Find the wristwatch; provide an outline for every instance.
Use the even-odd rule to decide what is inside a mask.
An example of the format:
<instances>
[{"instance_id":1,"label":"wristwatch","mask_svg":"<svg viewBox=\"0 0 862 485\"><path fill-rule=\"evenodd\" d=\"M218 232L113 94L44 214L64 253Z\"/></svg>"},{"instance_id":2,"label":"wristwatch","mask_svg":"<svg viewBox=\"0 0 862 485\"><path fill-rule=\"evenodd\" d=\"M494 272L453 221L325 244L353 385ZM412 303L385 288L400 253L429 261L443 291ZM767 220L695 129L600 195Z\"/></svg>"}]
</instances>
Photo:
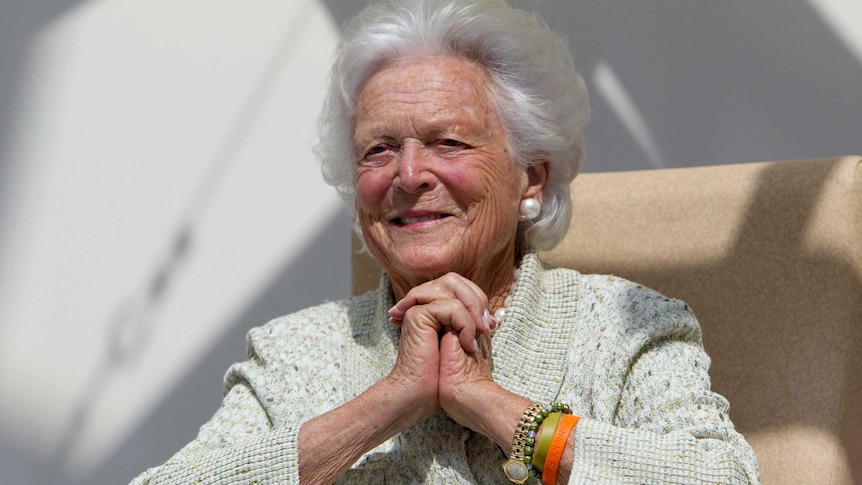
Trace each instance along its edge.
<instances>
[{"instance_id":1,"label":"wristwatch","mask_svg":"<svg viewBox=\"0 0 862 485\"><path fill-rule=\"evenodd\" d=\"M520 484L526 483L530 477L528 464L524 463L524 450L526 446L534 447L534 436L530 437L531 427L535 420L535 418L544 407L542 403L532 403L524 412L519 421L514 435L511 453L509 458L503 465L503 470L508 479L513 483Z\"/></svg>"}]
</instances>

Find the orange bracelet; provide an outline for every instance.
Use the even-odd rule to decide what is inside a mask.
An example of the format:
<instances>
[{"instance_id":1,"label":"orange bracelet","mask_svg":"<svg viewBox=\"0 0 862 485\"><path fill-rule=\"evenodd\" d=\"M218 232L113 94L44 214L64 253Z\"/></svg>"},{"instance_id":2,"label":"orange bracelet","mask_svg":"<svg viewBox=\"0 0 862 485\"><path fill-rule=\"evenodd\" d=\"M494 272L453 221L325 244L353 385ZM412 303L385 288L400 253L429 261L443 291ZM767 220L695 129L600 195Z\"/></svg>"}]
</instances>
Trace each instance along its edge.
<instances>
[{"instance_id":1,"label":"orange bracelet","mask_svg":"<svg viewBox=\"0 0 862 485\"><path fill-rule=\"evenodd\" d=\"M544 465L544 470L542 474L542 480L545 485L556 485L559 467L569 436L578 422L580 418L574 415L566 414L561 417L546 457Z\"/></svg>"}]
</instances>

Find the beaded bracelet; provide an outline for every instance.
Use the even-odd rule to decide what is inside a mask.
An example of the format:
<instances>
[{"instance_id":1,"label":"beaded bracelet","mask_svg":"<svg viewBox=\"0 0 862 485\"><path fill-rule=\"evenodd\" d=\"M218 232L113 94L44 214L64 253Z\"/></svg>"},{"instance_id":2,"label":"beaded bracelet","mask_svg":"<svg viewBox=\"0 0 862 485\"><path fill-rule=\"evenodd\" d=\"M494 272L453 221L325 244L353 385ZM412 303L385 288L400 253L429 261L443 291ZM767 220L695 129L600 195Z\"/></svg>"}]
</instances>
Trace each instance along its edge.
<instances>
[{"instance_id":1,"label":"beaded bracelet","mask_svg":"<svg viewBox=\"0 0 862 485\"><path fill-rule=\"evenodd\" d=\"M513 440L511 456L503 465L503 471L512 483L523 484L530 478L541 478L541 473L536 470L532 464L532 457L534 450L536 432L546 417L552 412L560 412L566 414L571 414L572 410L567 404L559 403L552 403L545 405L538 403L533 403L524 412L519 422Z\"/></svg>"}]
</instances>

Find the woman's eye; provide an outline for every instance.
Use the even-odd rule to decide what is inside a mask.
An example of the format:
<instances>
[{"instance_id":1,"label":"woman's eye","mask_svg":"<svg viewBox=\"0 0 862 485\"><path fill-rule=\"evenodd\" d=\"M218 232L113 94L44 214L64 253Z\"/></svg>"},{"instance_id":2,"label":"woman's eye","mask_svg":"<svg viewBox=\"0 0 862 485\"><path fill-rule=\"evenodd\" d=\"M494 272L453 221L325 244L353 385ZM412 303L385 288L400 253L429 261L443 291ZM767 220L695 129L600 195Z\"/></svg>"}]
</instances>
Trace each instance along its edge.
<instances>
[{"instance_id":1,"label":"woman's eye","mask_svg":"<svg viewBox=\"0 0 862 485\"><path fill-rule=\"evenodd\" d=\"M466 144L461 141L454 139L442 139L437 142L439 146L450 148L455 148L466 147Z\"/></svg>"},{"instance_id":2,"label":"woman's eye","mask_svg":"<svg viewBox=\"0 0 862 485\"><path fill-rule=\"evenodd\" d=\"M385 163L393 152L393 148L391 146L384 144L376 145L367 150L366 151L360 163L365 164L381 164Z\"/></svg>"},{"instance_id":3,"label":"woman's eye","mask_svg":"<svg viewBox=\"0 0 862 485\"><path fill-rule=\"evenodd\" d=\"M374 146L366 151L365 155L366 157L378 155L383 154L391 150L392 148L387 145L382 144Z\"/></svg>"}]
</instances>

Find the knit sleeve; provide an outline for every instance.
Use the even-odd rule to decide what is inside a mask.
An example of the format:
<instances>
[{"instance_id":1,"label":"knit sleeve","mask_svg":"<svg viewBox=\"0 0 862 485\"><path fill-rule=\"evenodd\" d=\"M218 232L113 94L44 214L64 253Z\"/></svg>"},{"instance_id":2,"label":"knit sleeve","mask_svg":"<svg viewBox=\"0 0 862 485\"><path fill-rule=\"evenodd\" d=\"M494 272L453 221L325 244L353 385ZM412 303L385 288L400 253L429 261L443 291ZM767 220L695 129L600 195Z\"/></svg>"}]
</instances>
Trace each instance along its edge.
<instances>
[{"instance_id":1,"label":"knit sleeve","mask_svg":"<svg viewBox=\"0 0 862 485\"><path fill-rule=\"evenodd\" d=\"M252 385L242 377L242 370L256 365L253 361L233 366L226 379L230 386L221 406L214 416L202 427L196 439L187 445L161 466L151 468L133 480L131 485L146 485L191 483L200 484L299 483L298 470L298 434L301 423L288 424L274 428L268 415Z\"/></svg>"},{"instance_id":2,"label":"knit sleeve","mask_svg":"<svg viewBox=\"0 0 862 485\"><path fill-rule=\"evenodd\" d=\"M135 485L194 483L242 484L261 483L298 484L298 436L302 424L354 398L387 373L394 361L394 343L389 339L380 337L381 330L374 326L374 309L378 307L376 294L370 293L365 296L341 302L330 302L282 317L249 331L247 338L248 361L232 364L225 377L225 397L219 411L201 428L197 437L161 466L148 470L133 481ZM354 319L349 322L348 313L353 313Z\"/></svg>"},{"instance_id":3,"label":"knit sleeve","mask_svg":"<svg viewBox=\"0 0 862 485\"><path fill-rule=\"evenodd\" d=\"M631 301L636 311L626 311L630 320L617 338L619 352L609 360L608 371L612 374L619 368L619 385L603 385L608 402L615 402L605 419L583 418L576 428L574 458L570 483L609 483L740 484L759 483L759 474L753 450L730 422L727 399L711 391L708 372L710 361L702 346L700 327L689 308L681 302L653 295Z\"/></svg>"},{"instance_id":4,"label":"knit sleeve","mask_svg":"<svg viewBox=\"0 0 862 485\"><path fill-rule=\"evenodd\" d=\"M162 465L148 470L133 480L131 485L183 484L187 483L214 484L281 483L292 484L299 483L299 473L297 465L299 424L273 429L253 390L246 383L238 382L231 387L218 411L201 429L197 438Z\"/></svg>"}]
</instances>

